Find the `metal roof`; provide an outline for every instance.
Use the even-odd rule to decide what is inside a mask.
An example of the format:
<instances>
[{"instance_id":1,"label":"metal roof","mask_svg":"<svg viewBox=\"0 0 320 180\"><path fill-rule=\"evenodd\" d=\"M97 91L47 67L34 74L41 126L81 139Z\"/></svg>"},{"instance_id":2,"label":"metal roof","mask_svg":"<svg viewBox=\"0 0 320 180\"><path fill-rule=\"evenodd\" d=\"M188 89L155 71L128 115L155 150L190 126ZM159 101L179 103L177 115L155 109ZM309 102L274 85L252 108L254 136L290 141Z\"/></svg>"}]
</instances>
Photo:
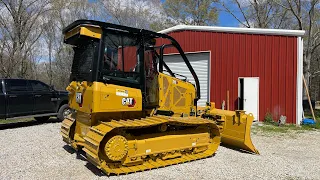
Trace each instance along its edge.
<instances>
[{"instance_id":1,"label":"metal roof","mask_svg":"<svg viewBox=\"0 0 320 180\"><path fill-rule=\"evenodd\" d=\"M252 28L245 28L227 27L207 26L202 26L184 25L179 25L172 27L158 32L166 34L171 32L180 31L203 31L222 32L234 33L253 34L257 34L274 35L291 36L295 36L300 37L304 36L305 32L304 30L296 30L276 29L272 29Z\"/></svg>"}]
</instances>

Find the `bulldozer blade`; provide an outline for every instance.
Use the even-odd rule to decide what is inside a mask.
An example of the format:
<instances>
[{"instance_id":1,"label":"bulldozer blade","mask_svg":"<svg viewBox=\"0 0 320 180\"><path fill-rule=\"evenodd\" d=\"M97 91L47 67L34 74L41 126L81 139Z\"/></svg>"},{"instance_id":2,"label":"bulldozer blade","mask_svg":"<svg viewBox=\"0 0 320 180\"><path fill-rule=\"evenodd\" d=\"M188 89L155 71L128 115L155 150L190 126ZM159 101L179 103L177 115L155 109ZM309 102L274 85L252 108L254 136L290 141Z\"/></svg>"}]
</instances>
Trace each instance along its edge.
<instances>
[{"instance_id":1,"label":"bulldozer blade","mask_svg":"<svg viewBox=\"0 0 320 180\"><path fill-rule=\"evenodd\" d=\"M226 120L224 128L221 134L221 140L222 144L233 147L241 149L252 153L259 154L259 152L255 147L252 142L251 137L251 127L253 120L253 116L249 114L246 120L242 123L236 123L232 120Z\"/></svg>"},{"instance_id":2,"label":"bulldozer blade","mask_svg":"<svg viewBox=\"0 0 320 180\"><path fill-rule=\"evenodd\" d=\"M252 114L251 113L247 114L244 113L244 111L232 111L217 109L214 108L209 110L203 115L208 116L215 117L215 119L220 130L221 136L221 142L222 144L232 148L244 150L244 151L252 153L259 154L259 152L255 147L252 142L251 137L251 128L254 118Z\"/></svg>"}]
</instances>

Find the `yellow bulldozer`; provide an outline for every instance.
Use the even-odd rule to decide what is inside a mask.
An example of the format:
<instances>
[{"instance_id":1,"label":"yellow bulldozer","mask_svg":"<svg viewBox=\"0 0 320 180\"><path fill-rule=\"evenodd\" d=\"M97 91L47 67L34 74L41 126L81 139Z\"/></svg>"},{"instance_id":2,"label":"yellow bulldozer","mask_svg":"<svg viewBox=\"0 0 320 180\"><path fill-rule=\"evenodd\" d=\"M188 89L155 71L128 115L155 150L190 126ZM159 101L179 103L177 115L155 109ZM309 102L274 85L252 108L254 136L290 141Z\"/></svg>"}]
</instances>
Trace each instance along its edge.
<instances>
[{"instance_id":1,"label":"yellow bulldozer","mask_svg":"<svg viewBox=\"0 0 320 180\"><path fill-rule=\"evenodd\" d=\"M81 150L85 152L87 160L107 174L124 174L182 163L212 156L217 150L221 143L253 153L260 154L251 142L250 131L253 119L253 114L247 114L243 111L229 111L216 109L214 103L207 103L207 107L197 107L197 102L200 98L200 87L198 78L196 74L178 42L170 36L146 30L90 20L77 20L63 30L65 43L72 45L74 52L74 56L70 78L70 83L67 89L69 93L69 106L76 111L62 122L61 129L63 140L76 150ZM165 48L174 48L181 56L193 77L196 84L189 83L186 79L180 78L178 72L172 72L163 59ZM164 39L168 44L157 44L158 39Z\"/></svg>"}]
</instances>

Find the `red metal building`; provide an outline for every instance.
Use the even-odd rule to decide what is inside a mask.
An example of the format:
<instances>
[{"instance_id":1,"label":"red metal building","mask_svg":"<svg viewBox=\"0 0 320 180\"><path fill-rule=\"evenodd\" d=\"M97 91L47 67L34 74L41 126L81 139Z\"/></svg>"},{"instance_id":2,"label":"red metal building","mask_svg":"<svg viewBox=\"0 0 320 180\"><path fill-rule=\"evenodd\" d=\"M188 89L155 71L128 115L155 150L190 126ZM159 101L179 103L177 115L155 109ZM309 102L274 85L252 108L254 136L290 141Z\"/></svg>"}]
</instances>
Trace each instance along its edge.
<instances>
[{"instance_id":1,"label":"red metal building","mask_svg":"<svg viewBox=\"0 0 320 180\"><path fill-rule=\"evenodd\" d=\"M206 101L216 102L216 107L221 108L224 100L226 109L228 103L230 110L243 109L249 112L252 112L258 121L263 121L267 113L272 114L274 120L279 120L281 115L286 116L286 122L299 124L302 119L302 97L303 41L301 37L304 35L305 31L265 29L215 27L203 26L193 26L179 25L159 32L168 34L176 39L186 53L200 79L201 93L201 106ZM178 73L184 70L176 50L172 48L169 48L164 51L168 55L165 59L169 67L179 71ZM229 91L229 104L227 95ZM191 75L183 74L189 77Z\"/></svg>"}]
</instances>

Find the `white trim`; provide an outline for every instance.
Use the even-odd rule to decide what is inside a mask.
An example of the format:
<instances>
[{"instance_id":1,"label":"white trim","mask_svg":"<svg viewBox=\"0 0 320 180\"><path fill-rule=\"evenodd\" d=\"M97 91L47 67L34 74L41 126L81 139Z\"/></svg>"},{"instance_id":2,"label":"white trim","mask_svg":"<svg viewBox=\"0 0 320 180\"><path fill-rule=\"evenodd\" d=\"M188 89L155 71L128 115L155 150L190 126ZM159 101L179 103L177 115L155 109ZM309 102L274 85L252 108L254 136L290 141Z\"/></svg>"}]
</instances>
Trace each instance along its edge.
<instances>
[{"instance_id":1,"label":"white trim","mask_svg":"<svg viewBox=\"0 0 320 180\"><path fill-rule=\"evenodd\" d=\"M258 89L257 94L258 92L257 98L257 102L258 106L257 111L257 115L256 119L257 117L257 122L261 121L260 120L259 115L259 110L260 104L259 104L260 84L260 77L238 77L238 99L240 96L240 87L239 89L240 85L240 79L250 78L254 78L258 79ZM239 108L239 103L240 103L238 100L238 110ZM246 112L249 113L251 112Z\"/></svg>"},{"instance_id":2,"label":"white trim","mask_svg":"<svg viewBox=\"0 0 320 180\"><path fill-rule=\"evenodd\" d=\"M294 30L274 29L270 29L250 28L242 28L226 27L206 26L202 26L182 25L178 25L173 27L172 27L158 32L161 33L166 34L171 32L187 30L196 31L205 31L222 32L237 33L256 34L275 35L295 36L299 37L304 36L305 32L304 30Z\"/></svg>"},{"instance_id":3,"label":"white trim","mask_svg":"<svg viewBox=\"0 0 320 180\"><path fill-rule=\"evenodd\" d=\"M204 53L211 53L211 50L206 50L208 51L196 51L184 52L184 54L191 54ZM179 53L175 53L163 54L166 55L170 55L168 56L173 55L178 55L181 53L177 52Z\"/></svg>"},{"instance_id":4,"label":"white trim","mask_svg":"<svg viewBox=\"0 0 320 180\"><path fill-rule=\"evenodd\" d=\"M211 76L212 78L211 73L211 51L207 51L209 52L209 60L208 64L209 68L208 71L209 69L208 76L208 86L207 89L208 87L207 93L208 91L208 103L212 102L211 101Z\"/></svg>"},{"instance_id":5,"label":"white trim","mask_svg":"<svg viewBox=\"0 0 320 180\"><path fill-rule=\"evenodd\" d=\"M302 80L303 72L303 39L300 37L298 37L297 40L297 78L297 86L296 105L296 111L297 109L296 116L296 125L300 125L300 124L302 120L303 107L302 103L303 89L303 84Z\"/></svg>"},{"instance_id":6,"label":"white trim","mask_svg":"<svg viewBox=\"0 0 320 180\"><path fill-rule=\"evenodd\" d=\"M208 88L207 86L207 102L210 102L210 98L211 86L210 87L211 83L211 50L206 50L208 51L196 51L188 52L184 52L185 55L190 54L208 53L209 53L208 66L208 77L207 82L208 80L207 84ZM181 54L179 53L171 53L167 54L164 54L164 56L179 55Z\"/></svg>"}]
</instances>

